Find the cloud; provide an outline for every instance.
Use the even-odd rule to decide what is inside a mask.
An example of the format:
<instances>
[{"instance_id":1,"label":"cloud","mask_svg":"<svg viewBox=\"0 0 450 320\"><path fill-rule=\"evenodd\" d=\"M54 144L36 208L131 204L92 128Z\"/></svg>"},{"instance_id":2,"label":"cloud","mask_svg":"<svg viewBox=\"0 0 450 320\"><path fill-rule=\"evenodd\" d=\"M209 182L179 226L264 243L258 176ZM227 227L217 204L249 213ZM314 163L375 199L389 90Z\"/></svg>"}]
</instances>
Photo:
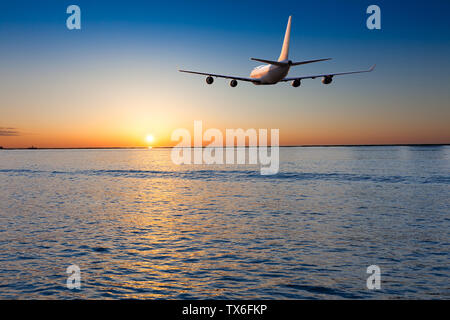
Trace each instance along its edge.
<instances>
[{"instance_id":1,"label":"cloud","mask_svg":"<svg viewBox=\"0 0 450 320\"><path fill-rule=\"evenodd\" d=\"M19 136L20 134L17 128L4 127L0 127L0 136Z\"/></svg>"}]
</instances>

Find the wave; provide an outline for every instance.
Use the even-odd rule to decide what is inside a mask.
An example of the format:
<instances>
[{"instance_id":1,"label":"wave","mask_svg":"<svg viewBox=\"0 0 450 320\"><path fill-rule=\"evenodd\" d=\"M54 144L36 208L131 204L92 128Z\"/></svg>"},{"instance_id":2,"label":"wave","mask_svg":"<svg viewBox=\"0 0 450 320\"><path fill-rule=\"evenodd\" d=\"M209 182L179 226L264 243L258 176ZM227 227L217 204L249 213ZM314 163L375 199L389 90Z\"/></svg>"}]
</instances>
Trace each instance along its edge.
<instances>
[{"instance_id":1,"label":"wave","mask_svg":"<svg viewBox=\"0 0 450 320\"><path fill-rule=\"evenodd\" d=\"M304 172L280 172L274 175L261 175L259 169L255 170L191 170L175 171L153 170L123 170L119 169L109 170L82 170L64 171L54 170L50 171L26 169L0 169L0 174L5 174L11 176L65 176L101 176L123 178L139 178L143 179L158 178L176 178L198 180L247 180L251 179L266 180L270 181L274 180L293 181L312 181L316 180L323 181L366 182L385 183L426 184L450 184L450 176L442 176L438 175L430 176L371 175L364 174L342 173L326 173Z\"/></svg>"}]
</instances>

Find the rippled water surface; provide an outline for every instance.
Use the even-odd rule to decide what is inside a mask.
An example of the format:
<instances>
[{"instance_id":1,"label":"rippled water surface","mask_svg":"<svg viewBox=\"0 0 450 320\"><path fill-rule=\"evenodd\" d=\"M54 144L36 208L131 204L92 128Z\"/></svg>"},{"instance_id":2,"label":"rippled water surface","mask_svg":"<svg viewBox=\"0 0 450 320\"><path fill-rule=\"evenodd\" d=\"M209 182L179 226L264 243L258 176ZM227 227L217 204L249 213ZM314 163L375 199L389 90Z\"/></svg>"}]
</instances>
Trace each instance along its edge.
<instances>
[{"instance_id":1,"label":"rippled water surface","mask_svg":"<svg viewBox=\"0 0 450 320\"><path fill-rule=\"evenodd\" d=\"M169 149L129 150L0 150L0 298L70 298L145 298L158 299L211 298L219 299L388 298L450 298L449 243L450 221L450 146L405 147L338 147L280 148L280 173L273 176L260 176L259 167L252 165L205 166L172 165ZM76 263L81 269L81 291L66 289L66 267ZM367 267L374 264L381 268L381 290L367 290Z\"/></svg>"}]
</instances>

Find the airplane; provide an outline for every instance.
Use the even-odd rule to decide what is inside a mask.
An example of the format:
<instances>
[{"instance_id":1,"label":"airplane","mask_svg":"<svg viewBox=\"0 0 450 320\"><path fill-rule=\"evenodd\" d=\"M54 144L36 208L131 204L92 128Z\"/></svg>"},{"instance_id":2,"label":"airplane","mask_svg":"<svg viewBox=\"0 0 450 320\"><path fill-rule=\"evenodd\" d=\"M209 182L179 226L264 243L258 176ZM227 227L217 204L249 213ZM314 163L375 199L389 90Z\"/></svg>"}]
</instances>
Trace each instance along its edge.
<instances>
[{"instance_id":1,"label":"airplane","mask_svg":"<svg viewBox=\"0 0 450 320\"><path fill-rule=\"evenodd\" d=\"M241 77L208 73L185 70L178 70L180 72L203 75L207 76L205 81L209 85L215 81L213 77L231 79L230 84L231 87L236 87L238 83L237 80L251 82L256 85L273 85L279 82L292 82L292 87L300 87L302 79L314 79L322 76L322 83L327 85L331 83L334 76L361 73L370 72L374 70L375 66L374 64L370 69L366 70L346 72L322 74L293 77L286 77L291 67L301 65L323 61L331 60L331 58L318 59L312 60L294 62L288 59L291 27L291 20L292 16L289 16L286 30L281 52L277 61L274 61L265 59L251 58L251 60L265 63L265 65L258 66L252 70L249 77Z\"/></svg>"}]
</instances>

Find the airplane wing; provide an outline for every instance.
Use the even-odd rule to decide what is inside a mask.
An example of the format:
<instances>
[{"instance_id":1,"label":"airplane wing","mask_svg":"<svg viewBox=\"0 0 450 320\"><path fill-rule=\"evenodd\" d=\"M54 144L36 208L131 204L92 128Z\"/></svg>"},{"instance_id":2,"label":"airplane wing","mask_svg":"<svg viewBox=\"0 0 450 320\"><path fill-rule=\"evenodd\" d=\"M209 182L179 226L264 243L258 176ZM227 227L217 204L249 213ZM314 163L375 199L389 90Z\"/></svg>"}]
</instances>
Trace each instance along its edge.
<instances>
[{"instance_id":1,"label":"airplane wing","mask_svg":"<svg viewBox=\"0 0 450 320\"><path fill-rule=\"evenodd\" d=\"M215 77L230 79L233 79L243 81L254 82L258 82L261 80L257 79L249 78L232 76L226 75L222 75L210 73L206 73L193 71L183 70L179 70L179 72L189 73Z\"/></svg>"},{"instance_id":2,"label":"airplane wing","mask_svg":"<svg viewBox=\"0 0 450 320\"><path fill-rule=\"evenodd\" d=\"M331 77L339 75L355 74L360 73L370 72L373 71L376 65L373 65L370 69L366 70L358 71L345 72L337 73L332 73L316 75L312 75L295 77L285 78L279 81L289 81L307 79L314 79L318 77Z\"/></svg>"}]
</instances>

